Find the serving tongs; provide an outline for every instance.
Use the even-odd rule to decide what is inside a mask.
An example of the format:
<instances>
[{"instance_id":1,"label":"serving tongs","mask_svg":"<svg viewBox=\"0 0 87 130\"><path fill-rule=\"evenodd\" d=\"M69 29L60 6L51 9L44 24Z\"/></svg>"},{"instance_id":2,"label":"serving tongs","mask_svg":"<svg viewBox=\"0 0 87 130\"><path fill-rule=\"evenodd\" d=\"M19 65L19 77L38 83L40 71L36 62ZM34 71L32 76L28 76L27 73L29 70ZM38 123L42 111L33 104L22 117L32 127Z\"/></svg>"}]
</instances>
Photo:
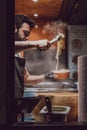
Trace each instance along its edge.
<instances>
[{"instance_id":1,"label":"serving tongs","mask_svg":"<svg viewBox=\"0 0 87 130\"><path fill-rule=\"evenodd\" d=\"M47 113L52 113L52 111L51 102L49 97L45 97L45 100L47 109Z\"/></svg>"},{"instance_id":2,"label":"serving tongs","mask_svg":"<svg viewBox=\"0 0 87 130\"><path fill-rule=\"evenodd\" d=\"M65 37L63 33L59 33L56 37L49 41L50 44L53 44L61 39L63 39Z\"/></svg>"}]
</instances>

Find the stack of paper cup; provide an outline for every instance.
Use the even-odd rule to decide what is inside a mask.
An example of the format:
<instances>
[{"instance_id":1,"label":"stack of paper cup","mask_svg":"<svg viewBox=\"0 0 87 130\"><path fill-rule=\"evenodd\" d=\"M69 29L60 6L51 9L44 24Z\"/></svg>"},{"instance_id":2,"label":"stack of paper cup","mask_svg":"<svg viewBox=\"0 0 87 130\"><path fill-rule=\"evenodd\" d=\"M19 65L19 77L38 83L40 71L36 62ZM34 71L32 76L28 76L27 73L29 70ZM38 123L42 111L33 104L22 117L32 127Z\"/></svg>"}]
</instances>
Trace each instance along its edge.
<instances>
[{"instance_id":1,"label":"stack of paper cup","mask_svg":"<svg viewBox=\"0 0 87 130\"><path fill-rule=\"evenodd\" d=\"M82 122L83 123L87 122L87 55L81 55L83 56L79 56L78 59L78 83L79 87L78 98L78 122Z\"/></svg>"}]
</instances>

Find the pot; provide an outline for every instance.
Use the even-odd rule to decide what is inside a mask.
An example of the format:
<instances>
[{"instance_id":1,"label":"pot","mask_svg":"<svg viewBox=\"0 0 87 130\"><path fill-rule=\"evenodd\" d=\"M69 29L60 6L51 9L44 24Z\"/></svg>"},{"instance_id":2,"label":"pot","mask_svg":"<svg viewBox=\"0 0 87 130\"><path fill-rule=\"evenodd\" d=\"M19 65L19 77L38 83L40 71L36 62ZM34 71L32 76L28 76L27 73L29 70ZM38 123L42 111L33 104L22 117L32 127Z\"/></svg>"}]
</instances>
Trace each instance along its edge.
<instances>
[{"instance_id":1,"label":"pot","mask_svg":"<svg viewBox=\"0 0 87 130\"><path fill-rule=\"evenodd\" d=\"M70 107L68 106L52 106L52 112L50 113L49 111L48 113L47 106L46 106L41 109L40 114L42 117L42 122L48 122L46 123L55 122L67 122L67 115L68 115L70 111Z\"/></svg>"},{"instance_id":2,"label":"pot","mask_svg":"<svg viewBox=\"0 0 87 130\"><path fill-rule=\"evenodd\" d=\"M54 70L52 71L54 75L54 79L58 80L62 80L69 79L70 73L70 71L66 69L61 69L59 70Z\"/></svg>"}]
</instances>

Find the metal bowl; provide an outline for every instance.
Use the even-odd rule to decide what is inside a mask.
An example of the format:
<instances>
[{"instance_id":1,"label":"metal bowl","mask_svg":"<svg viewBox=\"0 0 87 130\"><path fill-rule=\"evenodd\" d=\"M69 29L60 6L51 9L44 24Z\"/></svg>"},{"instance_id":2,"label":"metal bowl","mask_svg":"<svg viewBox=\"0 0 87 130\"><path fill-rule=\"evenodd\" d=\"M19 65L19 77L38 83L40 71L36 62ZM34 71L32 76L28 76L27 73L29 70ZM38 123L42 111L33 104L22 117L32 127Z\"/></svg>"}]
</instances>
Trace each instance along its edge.
<instances>
[{"instance_id":1,"label":"metal bowl","mask_svg":"<svg viewBox=\"0 0 87 130\"><path fill-rule=\"evenodd\" d=\"M42 117L42 121L45 122L49 122L47 123L52 122L67 122L67 115L68 115L70 111L70 107L68 106L52 106L52 112L50 113L48 113L47 108L46 106L42 108L40 112L39 112Z\"/></svg>"}]
</instances>

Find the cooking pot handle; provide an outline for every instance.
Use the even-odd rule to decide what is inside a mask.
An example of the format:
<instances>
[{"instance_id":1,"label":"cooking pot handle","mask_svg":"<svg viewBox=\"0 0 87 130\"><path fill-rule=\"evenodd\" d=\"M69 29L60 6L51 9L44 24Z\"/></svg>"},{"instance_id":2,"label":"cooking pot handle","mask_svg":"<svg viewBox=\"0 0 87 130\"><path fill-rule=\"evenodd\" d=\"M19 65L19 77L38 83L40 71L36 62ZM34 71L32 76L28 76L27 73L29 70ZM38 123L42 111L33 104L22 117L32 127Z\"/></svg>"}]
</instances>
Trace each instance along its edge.
<instances>
[{"instance_id":1,"label":"cooking pot handle","mask_svg":"<svg viewBox=\"0 0 87 130\"><path fill-rule=\"evenodd\" d=\"M48 112L48 113L52 113L51 104L50 98L49 97L45 97L46 104Z\"/></svg>"}]
</instances>

